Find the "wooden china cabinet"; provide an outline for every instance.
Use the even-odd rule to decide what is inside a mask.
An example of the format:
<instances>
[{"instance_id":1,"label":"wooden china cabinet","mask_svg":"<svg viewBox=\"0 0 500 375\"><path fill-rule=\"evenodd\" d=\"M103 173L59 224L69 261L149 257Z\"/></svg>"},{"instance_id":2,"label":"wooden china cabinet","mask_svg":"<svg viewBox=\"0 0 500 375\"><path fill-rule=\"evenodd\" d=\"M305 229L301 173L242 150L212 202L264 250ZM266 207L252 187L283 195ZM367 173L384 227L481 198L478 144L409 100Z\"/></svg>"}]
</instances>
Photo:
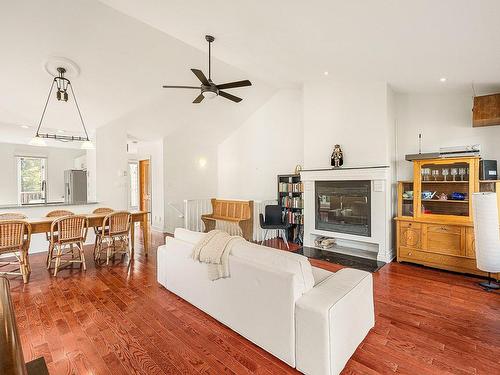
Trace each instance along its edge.
<instances>
[{"instance_id":1,"label":"wooden china cabinet","mask_svg":"<svg viewBox=\"0 0 500 375\"><path fill-rule=\"evenodd\" d=\"M419 160L413 161L414 167L414 181L398 181L398 211L396 219L397 225L397 262L405 261L448 270L472 274L487 275L476 267L471 193L482 191L496 191L499 195L500 187L500 181L479 181L479 157L462 157Z\"/></svg>"}]
</instances>

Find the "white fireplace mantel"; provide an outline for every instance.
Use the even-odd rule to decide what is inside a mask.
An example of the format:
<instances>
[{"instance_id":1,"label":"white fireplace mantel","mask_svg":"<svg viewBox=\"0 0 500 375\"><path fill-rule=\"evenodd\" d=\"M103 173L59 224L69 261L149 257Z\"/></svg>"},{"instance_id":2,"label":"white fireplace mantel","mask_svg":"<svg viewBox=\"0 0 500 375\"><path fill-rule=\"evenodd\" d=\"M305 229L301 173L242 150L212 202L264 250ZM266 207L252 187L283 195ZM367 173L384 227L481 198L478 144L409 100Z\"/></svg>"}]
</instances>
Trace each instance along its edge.
<instances>
[{"instance_id":1,"label":"white fireplace mantel","mask_svg":"<svg viewBox=\"0 0 500 375\"><path fill-rule=\"evenodd\" d=\"M394 257L392 234L392 226L393 208L391 168L384 166L379 167L347 168L308 170L301 171L301 179L304 184L304 246L314 247L314 240L319 236L324 236L335 238L338 245L343 248L352 249L352 254L370 258L375 258L380 261L390 262ZM316 198L315 181L341 181L366 180L371 181L371 237L320 230L316 229L315 224Z\"/></svg>"}]
</instances>

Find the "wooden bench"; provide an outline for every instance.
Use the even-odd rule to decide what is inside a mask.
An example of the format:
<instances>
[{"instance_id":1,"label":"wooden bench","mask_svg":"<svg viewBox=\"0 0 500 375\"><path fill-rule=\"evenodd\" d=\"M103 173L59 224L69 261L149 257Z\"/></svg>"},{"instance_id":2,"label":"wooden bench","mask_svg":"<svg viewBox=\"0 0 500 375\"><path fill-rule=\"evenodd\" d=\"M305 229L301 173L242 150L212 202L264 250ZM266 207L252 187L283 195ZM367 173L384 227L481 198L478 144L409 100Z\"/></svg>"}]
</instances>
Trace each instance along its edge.
<instances>
[{"instance_id":1,"label":"wooden bench","mask_svg":"<svg viewBox=\"0 0 500 375\"><path fill-rule=\"evenodd\" d=\"M216 221L219 220L234 223L240 227L244 238L249 241L253 240L253 201L222 200L213 198L211 199L212 209L212 214L207 214L200 216L205 226L205 232L215 229Z\"/></svg>"}]
</instances>

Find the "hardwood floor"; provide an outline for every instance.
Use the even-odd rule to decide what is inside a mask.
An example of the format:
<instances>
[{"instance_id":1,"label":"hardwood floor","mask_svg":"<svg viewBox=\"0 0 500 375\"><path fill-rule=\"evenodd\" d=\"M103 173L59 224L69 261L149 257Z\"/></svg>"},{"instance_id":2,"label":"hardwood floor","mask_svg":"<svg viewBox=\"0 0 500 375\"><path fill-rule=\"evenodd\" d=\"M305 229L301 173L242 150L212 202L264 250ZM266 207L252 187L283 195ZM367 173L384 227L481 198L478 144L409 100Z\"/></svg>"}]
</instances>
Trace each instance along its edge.
<instances>
[{"instance_id":1,"label":"hardwood floor","mask_svg":"<svg viewBox=\"0 0 500 375\"><path fill-rule=\"evenodd\" d=\"M26 362L43 355L52 374L296 374L296 371L157 284L155 251L151 251L149 258L142 256L138 238L135 258L129 266L118 260L111 266L95 266L91 259L91 248L87 248L87 272L77 267L60 271L57 277L52 277L44 267L45 253L31 255L32 276L28 285L23 285L22 280L11 278L12 294ZM500 294L484 292L477 287L475 278L404 264L390 263L374 274L376 325L347 364L343 374L498 374L500 366ZM315 265L333 270L341 267L324 261L314 261ZM162 236L153 235L153 249L162 242ZM269 241L268 245L283 246L279 241Z\"/></svg>"}]
</instances>

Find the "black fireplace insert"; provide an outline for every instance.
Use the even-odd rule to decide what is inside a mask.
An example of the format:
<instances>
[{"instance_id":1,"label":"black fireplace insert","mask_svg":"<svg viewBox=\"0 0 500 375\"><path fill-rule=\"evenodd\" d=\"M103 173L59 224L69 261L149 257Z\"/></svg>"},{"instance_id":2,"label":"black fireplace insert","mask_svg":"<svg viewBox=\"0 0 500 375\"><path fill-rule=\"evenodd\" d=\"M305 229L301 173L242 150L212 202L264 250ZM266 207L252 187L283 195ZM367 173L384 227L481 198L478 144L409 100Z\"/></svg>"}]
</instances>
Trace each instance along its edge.
<instances>
[{"instance_id":1,"label":"black fireplace insert","mask_svg":"<svg viewBox=\"0 0 500 375\"><path fill-rule=\"evenodd\" d=\"M316 229L341 233L371 237L371 180L343 180L341 181L315 181L316 206L315 225Z\"/></svg>"}]
</instances>

